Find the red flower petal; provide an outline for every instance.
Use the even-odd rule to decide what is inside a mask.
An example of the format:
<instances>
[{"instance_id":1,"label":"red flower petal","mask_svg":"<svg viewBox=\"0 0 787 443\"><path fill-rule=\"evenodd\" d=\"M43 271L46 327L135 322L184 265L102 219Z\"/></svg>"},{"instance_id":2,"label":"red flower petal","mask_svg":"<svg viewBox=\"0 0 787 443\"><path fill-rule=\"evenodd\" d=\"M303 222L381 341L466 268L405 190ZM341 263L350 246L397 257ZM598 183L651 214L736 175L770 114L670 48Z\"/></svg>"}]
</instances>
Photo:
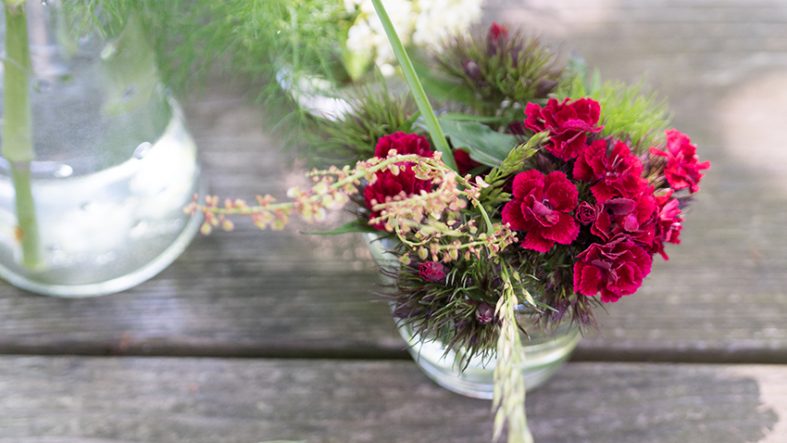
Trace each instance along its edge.
<instances>
[{"instance_id":1,"label":"red flower petal","mask_svg":"<svg viewBox=\"0 0 787 443\"><path fill-rule=\"evenodd\" d=\"M505 204L501 212L501 218L503 222L509 224L512 230L525 230L527 225L522 215L521 207L522 201L520 200L511 200Z\"/></svg>"},{"instance_id":2,"label":"red flower petal","mask_svg":"<svg viewBox=\"0 0 787 443\"><path fill-rule=\"evenodd\" d=\"M524 240L520 244L523 248L533 250L537 252L543 253L547 252L554 246L555 242L544 238L538 233L534 231L526 233Z\"/></svg>"},{"instance_id":3,"label":"red flower petal","mask_svg":"<svg viewBox=\"0 0 787 443\"><path fill-rule=\"evenodd\" d=\"M579 226L576 222L573 216L563 213L555 213L558 214L558 221L555 225L548 229L541 231L541 235L545 238L561 244L567 245L572 243L577 237L579 233Z\"/></svg>"},{"instance_id":4,"label":"red flower petal","mask_svg":"<svg viewBox=\"0 0 787 443\"><path fill-rule=\"evenodd\" d=\"M544 184L544 175L540 172L536 170L529 170L524 172L517 174L514 179L512 187L512 193L515 199L521 199L532 193L537 192L536 198L541 198L542 191Z\"/></svg>"},{"instance_id":5,"label":"red flower petal","mask_svg":"<svg viewBox=\"0 0 787 443\"><path fill-rule=\"evenodd\" d=\"M573 211L576 207L578 203L578 191L575 185L571 183L563 172L555 171L547 175L544 182L545 189L544 194L554 209L560 211Z\"/></svg>"}]
</instances>

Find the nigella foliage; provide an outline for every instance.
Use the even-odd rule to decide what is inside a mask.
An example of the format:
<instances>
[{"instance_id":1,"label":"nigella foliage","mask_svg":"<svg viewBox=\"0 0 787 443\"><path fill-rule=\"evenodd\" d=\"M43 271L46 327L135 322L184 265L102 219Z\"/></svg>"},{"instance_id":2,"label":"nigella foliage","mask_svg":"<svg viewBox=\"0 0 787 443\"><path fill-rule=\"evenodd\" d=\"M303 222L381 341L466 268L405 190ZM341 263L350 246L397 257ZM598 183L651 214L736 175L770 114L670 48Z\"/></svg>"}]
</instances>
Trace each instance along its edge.
<instances>
[{"instance_id":1,"label":"nigella foliage","mask_svg":"<svg viewBox=\"0 0 787 443\"><path fill-rule=\"evenodd\" d=\"M345 163L374 156L377 140L386 135L398 132L413 132L417 115L414 103L410 97L393 95L383 83L378 90L366 86L355 90L349 100L352 110L335 119L312 119L310 135L307 144L315 162L321 163L341 161Z\"/></svg>"},{"instance_id":2,"label":"nigella foliage","mask_svg":"<svg viewBox=\"0 0 787 443\"><path fill-rule=\"evenodd\" d=\"M494 317L494 307L501 293L502 287L499 275L499 267L491 260L482 258L478 260L458 260L446 266L447 271L441 280L425 282L419 264L403 265L394 276L397 282L396 287L389 295L392 299L394 315L398 320L425 339L438 339L449 348L455 351L465 365L474 355L489 356L493 351L498 335L498 319Z\"/></svg>"},{"instance_id":3,"label":"nigella foliage","mask_svg":"<svg viewBox=\"0 0 787 443\"><path fill-rule=\"evenodd\" d=\"M603 127L602 135L626 140L636 152L642 154L649 148L663 142L664 131L669 127L671 118L664 99L652 92L648 92L642 84L629 85L615 81L601 82L598 72L590 74L581 60L573 60L561 79L554 93L556 97L576 99L589 96L600 103L602 112L600 122Z\"/></svg>"},{"instance_id":4,"label":"nigella foliage","mask_svg":"<svg viewBox=\"0 0 787 443\"><path fill-rule=\"evenodd\" d=\"M424 262L413 256L410 263L395 271L387 270L382 271L397 282L384 293L392 301L394 317L426 340L436 339L457 353L461 363L465 364L475 356L485 357L493 354L498 339L499 321L493 311L504 291L499 259L483 257L470 259L460 258L450 263ZM532 294L534 300L519 299L519 316L527 318L517 323L524 334L536 323L548 330L563 322L574 323L583 328L596 326L592 309L599 304L595 299L576 295L570 283L573 257L563 251L555 250L545 256L523 249L505 256L506 262L524 277L519 281L513 281L515 294ZM441 279L430 278L425 272L423 264L433 264L444 269ZM407 254L406 249L400 248L398 254Z\"/></svg>"},{"instance_id":5,"label":"nigella foliage","mask_svg":"<svg viewBox=\"0 0 787 443\"><path fill-rule=\"evenodd\" d=\"M470 111L485 116L497 116L501 124L506 125L514 121L520 120L525 103L542 101L555 88L561 76L561 69L557 64L554 54L537 39L529 37L518 31L510 32L504 27L494 24L488 32L454 36L446 42L443 48L434 54L440 74L461 86L462 94L454 94L454 98L464 102ZM473 92L468 97L467 91Z\"/></svg>"}]
</instances>

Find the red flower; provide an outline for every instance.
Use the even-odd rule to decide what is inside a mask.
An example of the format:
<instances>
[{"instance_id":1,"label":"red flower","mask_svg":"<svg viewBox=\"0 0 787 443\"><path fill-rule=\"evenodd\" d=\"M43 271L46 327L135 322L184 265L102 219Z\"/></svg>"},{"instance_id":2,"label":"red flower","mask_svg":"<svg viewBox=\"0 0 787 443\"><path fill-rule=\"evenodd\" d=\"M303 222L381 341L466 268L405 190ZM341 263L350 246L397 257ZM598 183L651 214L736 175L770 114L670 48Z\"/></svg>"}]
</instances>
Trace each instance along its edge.
<instances>
[{"instance_id":1,"label":"red flower","mask_svg":"<svg viewBox=\"0 0 787 443\"><path fill-rule=\"evenodd\" d=\"M598 214L597 208L593 205L586 201L582 201L577 208L576 213L576 217L580 224L585 225L589 225L595 222Z\"/></svg>"},{"instance_id":2,"label":"red flower","mask_svg":"<svg viewBox=\"0 0 787 443\"><path fill-rule=\"evenodd\" d=\"M666 131L666 151L662 151L655 148L651 148L650 153L656 156L665 157L667 161L664 173L668 183L672 189L679 190L689 188L691 193L696 193L699 189L699 184L703 175L700 171L710 168L710 162L704 162L700 163L696 151L696 146L692 144L690 138L686 135L676 130L672 129Z\"/></svg>"},{"instance_id":3,"label":"red flower","mask_svg":"<svg viewBox=\"0 0 787 443\"><path fill-rule=\"evenodd\" d=\"M617 237L622 236L635 241L645 247L649 248L653 245L656 234L656 229L654 221L658 209L656 201L652 193L652 188L646 187L636 199L618 197L609 199L600 205L597 218L591 228L591 233L600 238L605 242Z\"/></svg>"},{"instance_id":4,"label":"red flower","mask_svg":"<svg viewBox=\"0 0 787 443\"><path fill-rule=\"evenodd\" d=\"M600 292L602 302L616 302L623 296L635 293L651 270L652 258L645 250L631 241L624 238L620 238L609 243L604 244L598 243L591 244L588 248L577 256L577 260L574 266L574 291L585 296L594 296Z\"/></svg>"},{"instance_id":5,"label":"red flower","mask_svg":"<svg viewBox=\"0 0 787 443\"><path fill-rule=\"evenodd\" d=\"M647 182L641 177L642 171L642 164L638 157L634 156L626 144L619 141L615 142L612 148L608 153L608 140L598 140L582 151L574 165L573 172L574 179L596 184L591 187L591 192L599 203L603 202L616 196L631 198L640 194Z\"/></svg>"},{"instance_id":6,"label":"red flower","mask_svg":"<svg viewBox=\"0 0 787 443\"><path fill-rule=\"evenodd\" d=\"M487 51L489 55L495 55L509 37L509 32L506 27L495 22L493 22L490 27L487 36Z\"/></svg>"},{"instance_id":7,"label":"red flower","mask_svg":"<svg viewBox=\"0 0 787 443\"><path fill-rule=\"evenodd\" d=\"M578 193L576 188L567 178L563 172L556 171L546 175L536 170L529 170L515 175L512 188L513 198L504 207L501 214L503 222L509 224L512 229L526 232L526 236L521 243L522 247L544 253L549 251L556 243L568 245L578 237L579 226L570 213L577 207Z\"/></svg>"},{"instance_id":8,"label":"red flower","mask_svg":"<svg viewBox=\"0 0 787 443\"><path fill-rule=\"evenodd\" d=\"M417 134L410 134L399 131L389 135L384 136L379 139L375 148L375 156L379 158L385 158L391 149L395 149L399 155L416 154L425 157L430 157L434 154L429 142L426 138Z\"/></svg>"},{"instance_id":9,"label":"red flower","mask_svg":"<svg viewBox=\"0 0 787 443\"><path fill-rule=\"evenodd\" d=\"M425 281L435 283L444 281L446 274L446 267L442 264L438 262L431 261L429 262L423 262L419 264L419 276Z\"/></svg>"},{"instance_id":10,"label":"red flower","mask_svg":"<svg viewBox=\"0 0 787 443\"><path fill-rule=\"evenodd\" d=\"M481 164L473 160L467 152L458 148L453 151L454 158L456 162L459 174L464 176L477 167L481 166Z\"/></svg>"},{"instance_id":11,"label":"red flower","mask_svg":"<svg viewBox=\"0 0 787 443\"><path fill-rule=\"evenodd\" d=\"M364 189L364 198L367 209L371 212L370 219L381 215L374 211L373 207L375 203L381 203L397 196L409 196L431 188L431 182L427 180L421 180L416 177L411 165L405 165L399 164L400 171L397 175L387 169L376 173L376 180ZM384 225L380 223L372 225L375 229L381 230L385 230Z\"/></svg>"},{"instance_id":12,"label":"red flower","mask_svg":"<svg viewBox=\"0 0 787 443\"><path fill-rule=\"evenodd\" d=\"M653 252L658 253L667 261L669 258L664 249L664 243L680 244L680 234L682 227L682 215L678 200L672 197L674 191L670 189L666 193L655 196L658 207L658 213L655 228L655 239L653 247Z\"/></svg>"},{"instance_id":13,"label":"red flower","mask_svg":"<svg viewBox=\"0 0 787 443\"><path fill-rule=\"evenodd\" d=\"M508 38L509 32L506 26L497 23L493 21L489 28L487 38L489 42L497 42Z\"/></svg>"},{"instance_id":14,"label":"red flower","mask_svg":"<svg viewBox=\"0 0 787 443\"><path fill-rule=\"evenodd\" d=\"M572 102L568 98L559 103L556 99L550 99L545 107L532 103L527 104L525 110L525 127L537 133L548 129L551 138L547 145L547 150L560 159L566 161L576 158L586 145L588 133L596 133L601 131L602 127L597 126L600 115L600 106L598 102L588 98L579 99Z\"/></svg>"}]
</instances>

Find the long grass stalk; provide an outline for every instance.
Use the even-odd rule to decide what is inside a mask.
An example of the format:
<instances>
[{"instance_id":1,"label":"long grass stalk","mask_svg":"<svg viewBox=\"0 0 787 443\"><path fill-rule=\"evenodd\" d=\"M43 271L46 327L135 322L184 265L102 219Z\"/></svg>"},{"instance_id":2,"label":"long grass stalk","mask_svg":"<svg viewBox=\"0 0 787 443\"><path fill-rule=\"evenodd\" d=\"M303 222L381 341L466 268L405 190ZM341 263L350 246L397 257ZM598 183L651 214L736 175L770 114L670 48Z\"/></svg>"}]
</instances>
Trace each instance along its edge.
<instances>
[{"instance_id":1,"label":"long grass stalk","mask_svg":"<svg viewBox=\"0 0 787 443\"><path fill-rule=\"evenodd\" d=\"M34 157L32 137L32 125L29 77L31 70L27 24L24 2L17 0L5 0L4 4L5 28L5 62L3 92L2 155L9 163L15 195L15 204L17 219L17 237L21 244L22 256L22 264L28 268L37 268L40 263L40 250L36 211L32 194L30 165Z\"/></svg>"},{"instance_id":2,"label":"long grass stalk","mask_svg":"<svg viewBox=\"0 0 787 443\"><path fill-rule=\"evenodd\" d=\"M426 125L433 142L441 153L443 162L457 172L457 167L451 150L441 126L418 77L412 62L397 33L381 0L372 0L376 13L382 24L407 83Z\"/></svg>"}]
</instances>

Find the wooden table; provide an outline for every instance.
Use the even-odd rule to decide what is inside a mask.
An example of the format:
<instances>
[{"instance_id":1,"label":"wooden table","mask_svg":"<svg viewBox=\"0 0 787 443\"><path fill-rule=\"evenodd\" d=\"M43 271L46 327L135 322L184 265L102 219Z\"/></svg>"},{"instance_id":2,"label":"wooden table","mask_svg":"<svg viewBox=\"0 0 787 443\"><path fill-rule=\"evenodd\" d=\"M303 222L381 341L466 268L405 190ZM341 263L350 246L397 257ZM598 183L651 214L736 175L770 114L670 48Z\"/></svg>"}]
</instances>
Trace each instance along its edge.
<instances>
[{"instance_id":1,"label":"wooden table","mask_svg":"<svg viewBox=\"0 0 787 443\"><path fill-rule=\"evenodd\" d=\"M237 232L197 239L183 257L157 278L121 295L85 300L64 300L33 296L0 284L0 443L132 442L247 443L279 439L315 442L487 442L491 437L490 403L454 395L433 385L408 358L385 305L373 296L377 275L359 238L323 239L298 235L296 228L281 235L240 226ZM527 399L531 425L539 442L716 442L787 442L787 150L784 127L787 122L787 2L776 0L500 0L488 2L485 18L523 24L530 30L581 53L608 78L635 80L643 76L670 99L677 127L692 135L713 165L684 230L684 245L671 249L672 260L658 265L639 294L610 307L599 332L584 339L570 364ZM297 165L282 172L282 146L259 130L261 115L237 90L218 86L188 108L190 124L201 145L205 168L215 193L248 197L257 192L279 193L300 179Z\"/></svg>"}]
</instances>

